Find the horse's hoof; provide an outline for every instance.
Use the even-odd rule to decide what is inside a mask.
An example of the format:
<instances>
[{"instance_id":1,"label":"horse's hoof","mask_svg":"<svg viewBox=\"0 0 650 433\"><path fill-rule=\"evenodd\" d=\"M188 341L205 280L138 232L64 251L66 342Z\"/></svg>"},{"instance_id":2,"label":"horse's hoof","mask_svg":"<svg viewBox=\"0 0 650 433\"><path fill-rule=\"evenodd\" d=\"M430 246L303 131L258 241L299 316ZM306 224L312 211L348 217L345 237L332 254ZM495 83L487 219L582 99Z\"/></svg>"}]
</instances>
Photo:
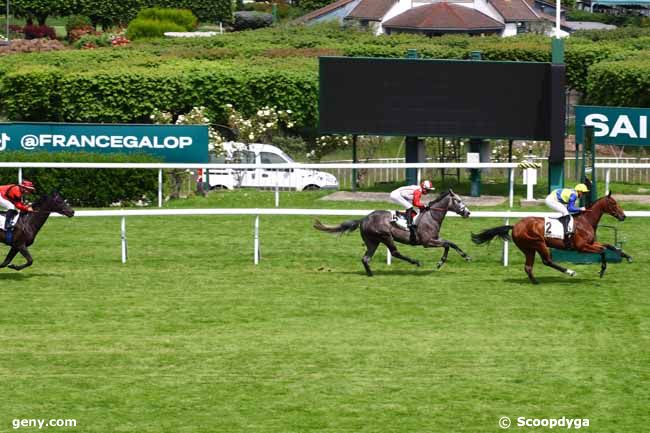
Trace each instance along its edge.
<instances>
[{"instance_id":1,"label":"horse's hoof","mask_svg":"<svg viewBox=\"0 0 650 433\"><path fill-rule=\"evenodd\" d=\"M572 270L568 269L564 272L566 272L566 274L572 277L574 277L576 274L576 272Z\"/></svg>"},{"instance_id":2,"label":"horse's hoof","mask_svg":"<svg viewBox=\"0 0 650 433\"><path fill-rule=\"evenodd\" d=\"M534 279L536 280L531 280L531 283L534 285L538 285L540 284L538 280Z\"/></svg>"},{"instance_id":3,"label":"horse's hoof","mask_svg":"<svg viewBox=\"0 0 650 433\"><path fill-rule=\"evenodd\" d=\"M633 261L632 257L630 256L631 257L627 257L627 259L626 259L628 263L632 263Z\"/></svg>"},{"instance_id":4,"label":"horse's hoof","mask_svg":"<svg viewBox=\"0 0 650 433\"><path fill-rule=\"evenodd\" d=\"M465 261L470 262L472 261L472 258L469 256L465 256Z\"/></svg>"},{"instance_id":5,"label":"horse's hoof","mask_svg":"<svg viewBox=\"0 0 650 433\"><path fill-rule=\"evenodd\" d=\"M446 262L442 261L439 261L436 266L436 269L440 269L444 264Z\"/></svg>"},{"instance_id":6,"label":"horse's hoof","mask_svg":"<svg viewBox=\"0 0 650 433\"><path fill-rule=\"evenodd\" d=\"M19 268L15 265L11 264L7 266L9 267L7 268L12 269L18 271L21 269Z\"/></svg>"},{"instance_id":7,"label":"horse's hoof","mask_svg":"<svg viewBox=\"0 0 650 433\"><path fill-rule=\"evenodd\" d=\"M421 262L419 261L414 261L414 263L413 263L416 267L420 267L421 266Z\"/></svg>"}]
</instances>

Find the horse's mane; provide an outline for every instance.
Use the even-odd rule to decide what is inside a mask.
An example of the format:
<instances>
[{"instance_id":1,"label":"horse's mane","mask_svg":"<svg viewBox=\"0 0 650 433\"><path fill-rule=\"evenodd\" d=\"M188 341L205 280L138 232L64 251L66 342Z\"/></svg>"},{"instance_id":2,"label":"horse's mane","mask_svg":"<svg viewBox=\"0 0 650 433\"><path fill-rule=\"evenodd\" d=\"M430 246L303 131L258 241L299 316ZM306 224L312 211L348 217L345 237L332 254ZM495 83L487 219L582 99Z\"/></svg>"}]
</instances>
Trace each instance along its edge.
<instances>
[{"instance_id":1,"label":"horse's mane","mask_svg":"<svg viewBox=\"0 0 650 433\"><path fill-rule=\"evenodd\" d=\"M42 195L38 198L32 203L32 207L36 208L40 208L43 204L47 203L58 191L54 190L50 194L46 194Z\"/></svg>"},{"instance_id":2,"label":"horse's mane","mask_svg":"<svg viewBox=\"0 0 650 433\"><path fill-rule=\"evenodd\" d=\"M449 191L445 191L445 192L440 193L436 198L429 202L429 206L438 202L450 195L450 193Z\"/></svg>"},{"instance_id":3,"label":"horse's mane","mask_svg":"<svg viewBox=\"0 0 650 433\"><path fill-rule=\"evenodd\" d=\"M599 202L611 197L610 195L606 195L606 196L601 197L597 199L591 203L587 207L587 209L591 209L594 206Z\"/></svg>"}]
</instances>

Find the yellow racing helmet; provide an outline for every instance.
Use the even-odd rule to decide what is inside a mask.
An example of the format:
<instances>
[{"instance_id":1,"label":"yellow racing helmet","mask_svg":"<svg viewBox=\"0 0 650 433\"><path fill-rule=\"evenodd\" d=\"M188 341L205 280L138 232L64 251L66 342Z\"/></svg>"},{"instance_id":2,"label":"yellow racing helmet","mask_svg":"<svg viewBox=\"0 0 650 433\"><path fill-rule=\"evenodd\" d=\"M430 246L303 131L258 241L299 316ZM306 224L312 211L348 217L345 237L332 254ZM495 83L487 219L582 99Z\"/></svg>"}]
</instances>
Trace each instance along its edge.
<instances>
[{"instance_id":1,"label":"yellow racing helmet","mask_svg":"<svg viewBox=\"0 0 650 433\"><path fill-rule=\"evenodd\" d=\"M574 189L577 192L589 192L589 191L588 187L584 184L582 183L580 183L576 185Z\"/></svg>"}]
</instances>

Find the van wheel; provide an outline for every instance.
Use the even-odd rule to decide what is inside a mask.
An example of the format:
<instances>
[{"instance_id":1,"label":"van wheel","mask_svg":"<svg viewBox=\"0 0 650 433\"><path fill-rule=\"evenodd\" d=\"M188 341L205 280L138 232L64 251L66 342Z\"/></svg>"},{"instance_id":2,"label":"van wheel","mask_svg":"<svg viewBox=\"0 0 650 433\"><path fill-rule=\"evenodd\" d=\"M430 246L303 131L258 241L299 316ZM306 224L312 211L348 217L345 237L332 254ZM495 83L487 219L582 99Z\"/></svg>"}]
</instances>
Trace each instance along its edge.
<instances>
[{"instance_id":1,"label":"van wheel","mask_svg":"<svg viewBox=\"0 0 650 433\"><path fill-rule=\"evenodd\" d=\"M311 184L304 187L303 191L315 191L320 189L321 188L317 185Z\"/></svg>"},{"instance_id":2,"label":"van wheel","mask_svg":"<svg viewBox=\"0 0 650 433\"><path fill-rule=\"evenodd\" d=\"M217 190L227 190L228 188L226 186L222 185L217 185L210 187L211 192L212 191Z\"/></svg>"}]
</instances>

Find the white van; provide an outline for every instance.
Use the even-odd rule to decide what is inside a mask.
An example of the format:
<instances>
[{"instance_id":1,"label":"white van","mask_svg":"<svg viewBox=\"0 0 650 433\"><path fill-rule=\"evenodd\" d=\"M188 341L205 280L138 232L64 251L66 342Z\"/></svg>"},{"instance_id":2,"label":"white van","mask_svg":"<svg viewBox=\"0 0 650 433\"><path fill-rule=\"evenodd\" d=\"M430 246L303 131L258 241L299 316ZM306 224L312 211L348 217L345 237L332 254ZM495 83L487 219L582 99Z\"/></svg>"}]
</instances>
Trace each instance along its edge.
<instances>
[{"instance_id":1,"label":"white van","mask_svg":"<svg viewBox=\"0 0 650 433\"><path fill-rule=\"evenodd\" d=\"M338 189L339 183L335 176L325 172L309 169L262 169L208 169L207 181L212 189L231 189L243 187L266 188L273 189L277 188L295 190ZM210 162L215 163L267 164L286 163L295 163L289 156L280 149L272 145L255 143L246 145L242 143L227 142L223 144L225 154L217 157L211 155Z\"/></svg>"}]
</instances>

